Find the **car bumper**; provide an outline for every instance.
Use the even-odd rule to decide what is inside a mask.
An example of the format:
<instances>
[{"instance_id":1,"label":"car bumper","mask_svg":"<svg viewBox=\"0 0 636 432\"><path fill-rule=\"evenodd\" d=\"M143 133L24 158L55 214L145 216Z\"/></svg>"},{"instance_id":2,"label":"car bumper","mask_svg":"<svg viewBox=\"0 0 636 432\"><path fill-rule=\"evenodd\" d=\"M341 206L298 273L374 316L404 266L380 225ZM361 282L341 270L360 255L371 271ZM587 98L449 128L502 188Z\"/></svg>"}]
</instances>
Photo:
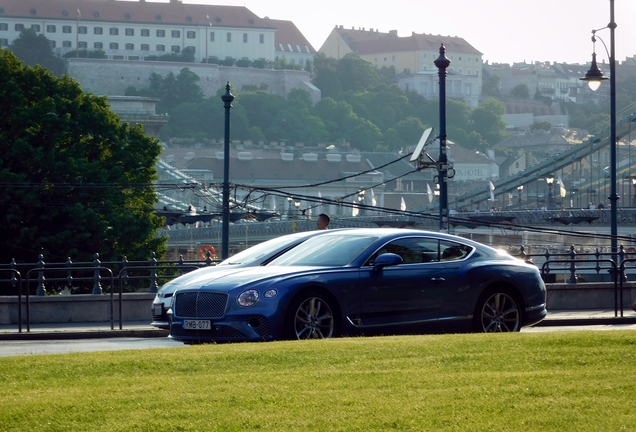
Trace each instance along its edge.
<instances>
[{"instance_id":1,"label":"car bumper","mask_svg":"<svg viewBox=\"0 0 636 432\"><path fill-rule=\"evenodd\" d=\"M524 319L523 326L529 326L534 325L542 321L547 315L546 303L538 306L526 308L525 313Z\"/></svg>"},{"instance_id":2,"label":"car bumper","mask_svg":"<svg viewBox=\"0 0 636 432\"><path fill-rule=\"evenodd\" d=\"M234 317L225 316L222 320L211 320L211 325L209 330L201 330L185 329L183 325L184 319L178 318L173 318L170 327L170 338L179 341L187 343L219 342L248 341L270 341L275 339L268 319L262 315L242 315Z\"/></svg>"}]
</instances>

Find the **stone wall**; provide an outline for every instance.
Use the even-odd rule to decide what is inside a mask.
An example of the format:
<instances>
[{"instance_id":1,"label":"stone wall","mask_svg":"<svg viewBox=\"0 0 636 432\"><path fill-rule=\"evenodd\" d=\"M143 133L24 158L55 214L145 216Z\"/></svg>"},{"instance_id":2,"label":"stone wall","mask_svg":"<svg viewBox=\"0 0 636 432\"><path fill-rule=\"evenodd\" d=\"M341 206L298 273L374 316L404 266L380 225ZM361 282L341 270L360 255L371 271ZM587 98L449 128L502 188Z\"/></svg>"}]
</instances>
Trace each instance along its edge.
<instances>
[{"instance_id":1,"label":"stone wall","mask_svg":"<svg viewBox=\"0 0 636 432\"><path fill-rule=\"evenodd\" d=\"M68 75L78 81L83 90L99 95L125 95L125 90L131 86L138 89L149 86L149 77L153 72L164 77L170 73L178 74L183 68L187 67L200 78L199 85L206 97L214 96L219 89L223 89L229 80L233 92L239 91L246 85L252 85L257 87L266 86L269 93L283 97L287 96L292 89L303 88L310 93L314 104L320 100L320 90L311 84L309 72L304 71L263 69L219 66L214 64L167 62L149 62L97 59L69 59Z\"/></svg>"},{"instance_id":2,"label":"stone wall","mask_svg":"<svg viewBox=\"0 0 636 432\"><path fill-rule=\"evenodd\" d=\"M109 322L111 318L110 311L110 295L94 295L87 294L83 295L30 296L30 324L55 323ZM614 309L614 284L605 283L556 284L546 284L548 297L547 302L548 310L581 310ZM122 312L124 321L152 321L151 307L155 294L147 293L128 293L123 295L123 303ZM18 298L14 296L0 296L0 325L18 324ZM628 311L631 305L636 299L636 283L630 281L624 285L623 298L623 309ZM113 318L116 326L119 321L118 295L115 294ZM26 324L26 300L23 296L22 301L23 312L22 317Z\"/></svg>"}]
</instances>

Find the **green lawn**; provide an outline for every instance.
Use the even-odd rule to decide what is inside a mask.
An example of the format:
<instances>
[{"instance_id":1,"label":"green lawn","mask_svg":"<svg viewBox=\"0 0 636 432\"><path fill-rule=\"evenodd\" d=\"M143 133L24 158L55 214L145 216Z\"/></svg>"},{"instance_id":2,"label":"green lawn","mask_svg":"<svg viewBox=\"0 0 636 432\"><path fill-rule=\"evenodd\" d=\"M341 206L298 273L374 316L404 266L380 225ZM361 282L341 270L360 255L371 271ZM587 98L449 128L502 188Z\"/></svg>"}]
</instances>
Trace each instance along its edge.
<instances>
[{"instance_id":1,"label":"green lawn","mask_svg":"<svg viewBox=\"0 0 636 432\"><path fill-rule=\"evenodd\" d=\"M0 431L237 431L252 430L275 431L371 431L394 430L514 431L604 431L636 430L636 332L632 331L485 334L360 338L312 341L191 346L183 349L162 349L0 358Z\"/></svg>"}]
</instances>

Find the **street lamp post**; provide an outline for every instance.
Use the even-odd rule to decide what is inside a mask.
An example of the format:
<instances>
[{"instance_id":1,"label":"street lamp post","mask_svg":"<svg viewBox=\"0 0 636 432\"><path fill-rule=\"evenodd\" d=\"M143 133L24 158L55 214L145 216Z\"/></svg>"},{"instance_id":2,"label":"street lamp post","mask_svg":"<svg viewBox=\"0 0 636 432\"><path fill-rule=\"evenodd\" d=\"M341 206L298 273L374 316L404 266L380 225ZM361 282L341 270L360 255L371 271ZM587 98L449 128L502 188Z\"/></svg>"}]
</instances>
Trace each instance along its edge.
<instances>
[{"instance_id":1,"label":"street lamp post","mask_svg":"<svg viewBox=\"0 0 636 432\"><path fill-rule=\"evenodd\" d=\"M632 206L633 208L636 204L635 205L636 199L636 177L634 177L631 179L634 190L634 201L632 202Z\"/></svg>"},{"instance_id":2,"label":"street lamp post","mask_svg":"<svg viewBox=\"0 0 636 432\"><path fill-rule=\"evenodd\" d=\"M439 50L440 56L433 62L438 69L439 83L439 108L440 124L439 147L438 170L438 183L440 192L439 209L439 228L441 232L447 232L446 221L447 223L448 198L447 179L448 161L446 151L446 141L447 137L446 130L446 81L447 69L452 62L445 56L446 49L442 43Z\"/></svg>"},{"instance_id":3,"label":"street lamp post","mask_svg":"<svg viewBox=\"0 0 636 432\"><path fill-rule=\"evenodd\" d=\"M548 191L548 196L547 207L549 211L553 206L552 203L552 189L554 181L554 178L552 174L549 174L546 178L546 182L548 185L549 190Z\"/></svg>"},{"instance_id":4,"label":"street lamp post","mask_svg":"<svg viewBox=\"0 0 636 432\"><path fill-rule=\"evenodd\" d=\"M610 73L610 77L605 77L598 67L596 61L596 53L594 52L592 56L592 63L590 69L582 80L587 81L591 91L595 91L600 87L602 80L610 79L610 197L609 195L610 204L611 251L614 257L618 250L617 236L618 202L619 198L617 194L616 186L617 182L617 154L616 131L616 94L615 31L617 25L614 19L614 0L610 0L610 23L604 28L592 31L592 41L594 47L596 40L596 31L606 29L610 29L610 50L608 54L609 58Z\"/></svg>"},{"instance_id":5,"label":"street lamp post","mask_svg":"<svg viewBox=\"0 0 636 432\"><path fill-rule=\"evenodd\" d=\"M221 98L224 103L225 113L225 118L224 155L224 177L222 193L222 259L227 259L229 255L229 221L230 217L229 200L229 171L230 149L230 111L234 97L230 92L231 87L229 81L226 83L226 92Z\"/></svg>"},{"instance_id":6,"label":"street lamp post","mask_svg":"<svg viewBox=\"0 0 636 432\"><path fill-rule=\"evenodd\" d=\"M292 209L293 197L289 196L288 198L287 196L288 206L288 219L291 219Z\"/></svg>"},{"instance_id":7,"label":"street lamp post","mask_svg":"<svg viewBox=\"0 0 636 432\"><path fill-rule=\"evenodd\" d=\"M300 209L301 202L297 200L297 201L294 202L294 206L296 210L296 217L298 218L300 213L299 209Z\"/></svg>"},{"instance_id":8,"label":"street lamp post","mask_svg":"<svg viewBox=\"0 0 636 432\"><path fill-rule=\"evenodd\" d=\"M525 186L521 185L517 187L518 193L518 201L520 205L522 202L522 192Z\"/></svg>"},{"instance_id":9,"label":"street lamp post","mask_svg":"<svg viewBox=\"0 0 636 432\"><path fill-rule=\"evenodd\" d=\"M362 206L364 205L365 197L365 190L361 190L363 189L359 190L358 195L359 211L358 215L361 216L363 215L363 211Z\"/></svg>"}]
</instances>

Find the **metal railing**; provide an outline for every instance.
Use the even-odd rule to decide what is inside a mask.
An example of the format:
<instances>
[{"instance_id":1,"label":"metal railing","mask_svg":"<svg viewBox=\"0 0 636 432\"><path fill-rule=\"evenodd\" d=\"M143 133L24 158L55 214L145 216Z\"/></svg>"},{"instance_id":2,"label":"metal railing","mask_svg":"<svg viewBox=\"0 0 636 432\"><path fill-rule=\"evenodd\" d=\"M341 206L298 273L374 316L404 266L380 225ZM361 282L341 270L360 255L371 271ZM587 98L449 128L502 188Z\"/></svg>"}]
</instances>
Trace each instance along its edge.
<instances>
[{"instance_id":1,"label":"metal railing","mask_svg":"<svg viewBox=\"0 0 636 432\"><path fill-rule=\"evenodd\" d=\"M37 263L17 264L14 260L8 265L0 266L0 295L6 295L3 285L9 285L18 298L18 330L21 334L23 323L23 295L25 299L26 325L27 332L30 332L31 314L31 295L44 296L52 293L47 291L47 284L54 283L65 286L68 292L75 283L89 283L92 287L92 295L104 295L102 284L104 272L108 275L108 287L107 292L110 296L109 311L111 330L114 329L114 295L117 287L119 296L118 313L119 329L123 329L123 296L124 286L133 284L137 281L147 281L147 284L137 285L136 291L157 293L162 280L171 279L200 267L216 265L218 261L213 259L208 251L204 260L184 260L182 256L177 260L157 260L154 252L148 261L99 261L99 255L95 253L95 259L90 262L72 262L70 258L64 263L46 263L42 254ZM11 275L5 278L2 273Z\"/></svg>"}]
</instances>

